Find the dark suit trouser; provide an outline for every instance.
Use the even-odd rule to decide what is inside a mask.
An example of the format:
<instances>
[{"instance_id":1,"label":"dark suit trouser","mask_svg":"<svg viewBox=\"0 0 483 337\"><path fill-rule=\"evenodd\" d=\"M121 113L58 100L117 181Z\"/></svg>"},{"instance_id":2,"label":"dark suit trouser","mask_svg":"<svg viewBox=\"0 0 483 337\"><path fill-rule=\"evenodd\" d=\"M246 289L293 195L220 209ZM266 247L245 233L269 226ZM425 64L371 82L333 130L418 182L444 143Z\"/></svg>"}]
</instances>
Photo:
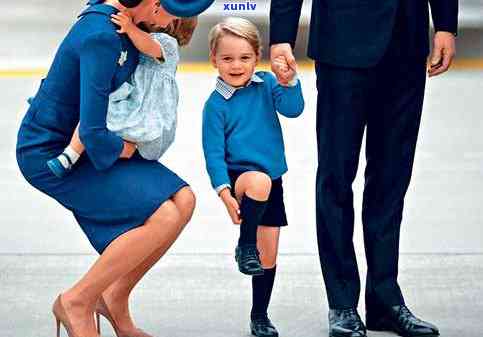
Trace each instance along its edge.
<instances>
[{"instance_id":1,"label":"dark suit trouser","mask_svg":"<svg viewBox=\"0 0 483 337\"><path fill-rule=\"evenodd\" d=\"M410 181L421 115L426 75L426 58L408 57L404 42L404 23L399 14L394 27L392 39L381 61L374 67L366 69L341 68L316 62L318 98L317 115L318 166L316 188L317 235L320 260L330 309L357 307L360 290L360 282L353 242L354 217L352 183L356 175L363 134L366 127L366 166L362 216L365 250L368 268L366 288L366 309L376 311L383 306L390 306L405 303L397 281L400 227L402 217L404 198Z\"/></svg>"}]
</instances>

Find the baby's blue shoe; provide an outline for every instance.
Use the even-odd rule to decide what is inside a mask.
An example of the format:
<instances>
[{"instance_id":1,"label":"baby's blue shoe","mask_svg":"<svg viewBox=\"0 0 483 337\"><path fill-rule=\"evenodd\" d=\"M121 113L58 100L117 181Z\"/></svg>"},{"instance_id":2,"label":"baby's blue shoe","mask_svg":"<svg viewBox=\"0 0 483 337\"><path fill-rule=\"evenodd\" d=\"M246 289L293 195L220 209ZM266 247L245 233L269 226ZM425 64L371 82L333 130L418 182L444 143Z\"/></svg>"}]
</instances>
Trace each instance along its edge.
<instances>
[{"instance_id":1,"label":"baby's blue shoe","mask_svg":"<svg viewBox=\"0 0 483 337\"><path fill-rule=\"evenodd\" d=\"M69 166L68 168L65 168L60 161L58 157L52 159L47 162L47 165L54 175L58 177L58 178L62 178L69 174L70 171L72 166L70 163L71 163L70 159L69 157L63 153L60 155L64 155L67 159L68 158Z\"/></svg>"}]
</instances>

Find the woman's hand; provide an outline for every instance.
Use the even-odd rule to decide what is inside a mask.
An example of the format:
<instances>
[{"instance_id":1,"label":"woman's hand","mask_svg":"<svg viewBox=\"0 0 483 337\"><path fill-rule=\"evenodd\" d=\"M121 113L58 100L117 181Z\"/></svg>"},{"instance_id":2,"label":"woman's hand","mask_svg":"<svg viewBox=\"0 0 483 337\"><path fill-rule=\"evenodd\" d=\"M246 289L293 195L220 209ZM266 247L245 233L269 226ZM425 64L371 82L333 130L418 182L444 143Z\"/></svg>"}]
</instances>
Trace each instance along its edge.
<instances>
[{"instance_id":1,"label":"woman's hand","mask_svg":"<svg viewBox=\"0 0 483 337\"><path fill-rule=\"evenodd\" d=\"M240 224L241 222L240 214L239 205L237 201L230 193L230 192L229 188L226 188L221 191L219 195L223 202L224 203L229 215L232 220L233 224Z\"/></svg>"},{"instance_id":2,"label":"woman's hand","mask_svg":"<svg viewBox=\"0 0 483 337\"><path fill-rule=\"evenodd\" d=\"M120 158L123 158L128 159L132 157L137 148L137 144L125 141L124 142L124 146L122 151L120 155Z\"/></svg>"},{"instance_id":3,"label":"woman's hand","mask_svg":"<svg viewBox=\"0 0 483 337\"><path fill-rule=\"evenodd\" d=\"M127 34L134 29L136 29L136 25L134 24L132 19L129 15L129 14L122 12L117 13L119 14L112 14L111 17L111 21L117 25L120 26L120 29L116 31L119 33L125 33Z\"/></svg>"}]
</instances>

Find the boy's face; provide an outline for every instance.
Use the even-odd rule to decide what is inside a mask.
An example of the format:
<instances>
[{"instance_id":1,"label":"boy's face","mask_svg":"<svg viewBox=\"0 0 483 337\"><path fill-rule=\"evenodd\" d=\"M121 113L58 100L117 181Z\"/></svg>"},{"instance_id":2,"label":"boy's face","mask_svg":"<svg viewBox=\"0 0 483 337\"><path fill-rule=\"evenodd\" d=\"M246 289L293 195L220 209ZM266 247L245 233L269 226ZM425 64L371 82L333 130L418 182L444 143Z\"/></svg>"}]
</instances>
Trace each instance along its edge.
<instances>
[{"instance_id":1,"label":"boy's face","mask_svg":"<svg viewBox=\"0 0 483 337\"><path fill-rule=\"evenodd\" d=\"M255 70L255 68L258 62L258 58L253 48L248 41L242 38L230 35L226 35L219 40L216 51L211 56L211 61L214 67L218 69L220 77L228 84L234 87L243 87L249 82Z\"/></svg>"}]
</instances>

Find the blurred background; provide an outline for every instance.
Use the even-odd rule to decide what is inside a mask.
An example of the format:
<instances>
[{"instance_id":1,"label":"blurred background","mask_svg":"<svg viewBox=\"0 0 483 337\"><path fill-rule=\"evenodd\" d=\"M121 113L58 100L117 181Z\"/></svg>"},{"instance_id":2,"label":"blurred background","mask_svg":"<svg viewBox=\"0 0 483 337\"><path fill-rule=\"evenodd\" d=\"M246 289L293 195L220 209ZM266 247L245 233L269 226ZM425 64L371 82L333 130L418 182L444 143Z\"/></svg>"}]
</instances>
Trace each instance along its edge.
<instances>
[{"instance_id":1,"label":"blurred background","mask_svg":"<svg viewBox=\"0 0 483 337\"><path fill-rule=\"evenodd\" d=\"M483 0L460 0L459 34L457 38L457 57L450 72L428 80L422 121L411 185L406 197L401 239L400 280L408 303L425 318L438 324L444 336L481 337L483 302L474 300L483 296L483 221ZM96 256L71 214L54 201L28 185L19 172L15 157L15 145L19 124L27 108L26 99L36 92L40 79L46 72L58 45L84 6L84 0L32 0L12 1L0 0L0 95L1 99L0 138L0 336L5 337L49 336L54 326L48 309L57 293L80 277L94 260ZM224 207L210 186L205 169L201 145L201 111L204 102L214 88L216 74L207 62L207 31L225 15L245 16L255 22L267 43L269 1L247 0L257 6L255 11L223 11L225 3L244 3L248 1L218 1L200 17L199 26L189 47L183 49L178 81L181 93L176 140L161 161L190 183L197 196L197 207L191 222L169 253L137 290L133 307L145 329L158 335L210 337L245 336L250 302L249 278L242 278L235 270L233 254L238 229L230 223ZM316 247L314 189L316 166L315 120L316 94L313 65L305 56L311 2L305 0L296 50L306 104L305 114L293 121L282 118L289 171L283 178L289 226L282 230L277 281L273 298L272 318L285 336L317 337L326 335L326 302ZM362 151L358 175L353 187L356 219L354 240L363 280L365 267L361 223L360 219L365 159ZM370 336L387 336L383 332ZM103 333L113 335L110 329Z\"/></svg>"},{"instance_id":2,"label":"blurred background","mask_svg":"<svg viewBox=\"0 0 483 337\"><path fill-rule=\"evenodd\" d=\"M11 67L26 67L30 68L45 67L49 64L50 58L56 47L87 1L67 0L26 0L24 1L2 1L0 17L0 31L2 35L3 47L0 51L0 68ZM239 15L253 20L261 31L266 44L268 40L268 16L270 4L269 0L216 0L213 6L201 16L200 24L192 42L183 52L183 61L205 61L208 53L207 43L207 32L222 16ZM460 0L460 4L458 48L458 60L478 59L483 56L483 5L483 0ZM298 57L304 58L307 42L307 29L310 16L311 0L305 0L304 3L296 51ZM224 11L224 3L248 3L256 4L256 10Z\"/></svg>"}]
</instances>

